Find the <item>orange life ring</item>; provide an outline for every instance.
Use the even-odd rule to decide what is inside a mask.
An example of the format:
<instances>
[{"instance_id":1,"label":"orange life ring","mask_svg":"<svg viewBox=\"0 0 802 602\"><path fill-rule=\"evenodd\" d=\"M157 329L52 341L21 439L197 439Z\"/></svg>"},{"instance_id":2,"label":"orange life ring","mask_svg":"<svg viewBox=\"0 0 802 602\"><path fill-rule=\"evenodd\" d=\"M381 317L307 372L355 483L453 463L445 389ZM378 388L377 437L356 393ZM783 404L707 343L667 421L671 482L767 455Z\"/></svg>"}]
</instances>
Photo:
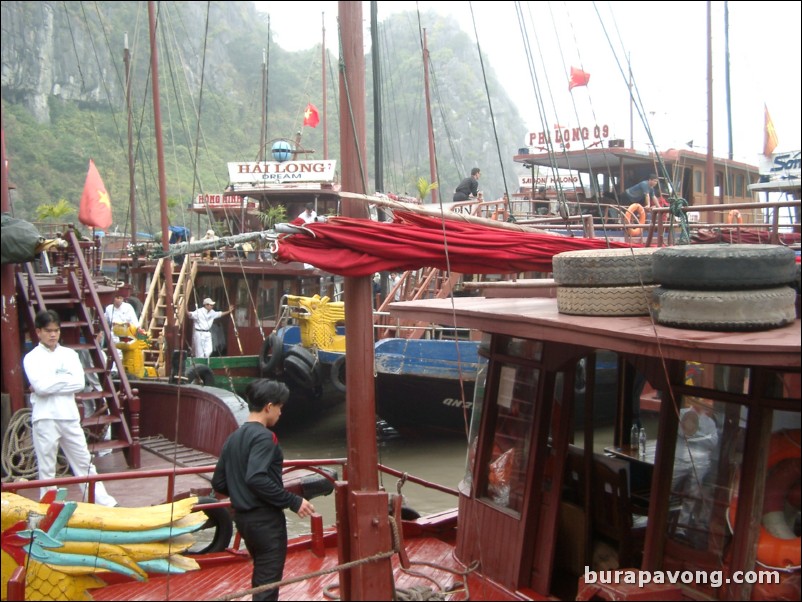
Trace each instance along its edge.
<instances>
[{"instance_id":1,"label":"orange life ring","mask_svg":"<svg viewBox=\"0 0 802 602\"><path fill-rule=\"evenodd\" d=\"M763 506L763 515L758 543L757 562L766 567L784 570L792 568L798 569L802 563L802 541L787 524L783 516L786 503L799 505L800 471L802 464L802 456L800 452L800 429L776 431L771 438L768 458ZM731 531L737 514L737 483L729 505L728 517Z\"/></svg>"},{"instance_id":2,"label":"orange life ring","mask_svg":"<svg viewBox=\"0 0 802 602\"><path fill-rule=\"evenodd\" d=\"M627 224L631 224L635 218L639 224L645 224L646 220L646 212L643 206L638 203L632 203L627 209L624 215L624 218ZM642 233L642 228L628 228L626 233L630 236L638 236Z\"/></svg>"},{"instance_id":3,"label":"orange life ring","mask_svg":"<svg viewBox=\"0 0 802 602\"><path fill-rule=\"evenodd\" d=\"M496 209L492 214L491 219L495 221L499 220L499 216L501 216L501 220L504 221L506 220L506 210L502 209Z\"/></svg>"},{"instance_id":4,"label":"orange life ring","mask_svg":"<svg viewBox=\"0 0 802 602\"><path fill-rule=\"evenodd\" d=\"M743 218L739 210L735 209L731 209L728 213L726 220L728 224L732 224L734 222L738 224L743 224Z\"/></svg>"}]
</instances>

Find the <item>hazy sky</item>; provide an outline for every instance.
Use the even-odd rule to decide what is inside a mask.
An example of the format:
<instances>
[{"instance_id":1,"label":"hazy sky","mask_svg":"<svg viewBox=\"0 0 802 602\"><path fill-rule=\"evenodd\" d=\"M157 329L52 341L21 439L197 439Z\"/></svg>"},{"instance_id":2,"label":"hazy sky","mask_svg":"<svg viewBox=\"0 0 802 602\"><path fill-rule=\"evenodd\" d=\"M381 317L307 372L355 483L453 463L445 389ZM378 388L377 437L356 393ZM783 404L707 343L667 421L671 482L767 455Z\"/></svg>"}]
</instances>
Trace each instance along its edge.
<instances>
[{"instance_id":1,"label":"hazy sky","mask_svg":"<svg viewBox=\"0 0 802 602\"><path fill-rule=\"evenodd\" d=\"M378 21L400 11L433 11L454 16L475 44L476 38L509 96L514 100L530 131L541 131L541 113L538 109L527 54L532 59L548 128L557 122L564 126L608 124L615 137L630 139L630 104L624 75L628 55L631 61L634 83L658 150L683 146L692 139L696 152L707 152L706 50L707 2L520 2L398 2L378 2ZM800 99L802 95L800 55L800 2L738 2L729 2L729 40L734 158L756 164L763 147L763 104L767 105L780 139L777 152L802 148ZM268 13L278 44L288 50L308 48L320 43L322 22L326 24L327 45L337 54L337 1L311 1L307 2L255 2L258 9ZM725 88L724 2L712 2L714 124L714 152L718 157L727 155L727 130ZM588 86L567 91L569 67L580 67L592 75ZM648 138L636 113L633 136L636 148L648 149ZM363 20L369 24L369 2L363 2ZM436 35L428 34L430 50L437 46ZM520 25L515 5L519 5L524 25ZM523 41L522 27L526 32L529 51ZM371 43L366 31L365 44Z\"/></svg>"}]
</instances>

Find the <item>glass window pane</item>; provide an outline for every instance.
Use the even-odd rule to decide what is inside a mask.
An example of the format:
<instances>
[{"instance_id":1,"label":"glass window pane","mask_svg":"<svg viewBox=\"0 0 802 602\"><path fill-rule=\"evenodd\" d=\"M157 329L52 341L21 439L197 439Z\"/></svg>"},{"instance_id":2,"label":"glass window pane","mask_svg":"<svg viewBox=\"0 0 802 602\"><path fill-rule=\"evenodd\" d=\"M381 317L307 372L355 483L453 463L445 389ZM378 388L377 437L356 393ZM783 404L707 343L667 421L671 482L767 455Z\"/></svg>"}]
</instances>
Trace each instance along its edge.
<instances>
[{"instance_id":1,"label":"glass window pane","mask_svg":"<svg viewBox=\"0 0 802 602\"><path fill-rule=\"evenodd\" d=\"M487 486L485 494L494 504L521 512L531 439L532 422L535 396L540 372L536 369L524 366L505 365L500 368L496 424L490 461L484 468Z\"/></svg>"}]
</instances>

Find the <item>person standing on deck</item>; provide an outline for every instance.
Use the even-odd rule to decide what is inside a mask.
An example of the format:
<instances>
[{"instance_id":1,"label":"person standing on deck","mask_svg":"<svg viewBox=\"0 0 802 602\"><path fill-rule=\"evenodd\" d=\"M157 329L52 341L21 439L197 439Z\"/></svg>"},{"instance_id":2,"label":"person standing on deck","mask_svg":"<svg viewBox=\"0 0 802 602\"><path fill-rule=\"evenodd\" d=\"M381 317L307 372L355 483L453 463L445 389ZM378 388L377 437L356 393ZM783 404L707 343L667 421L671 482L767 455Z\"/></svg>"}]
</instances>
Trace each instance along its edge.
<instances>
[{"instance_id":1,"label":"person standing on deck","mask_svg":"<svg viewBox=\"0 0 802 602\"><path fill-rule=\"evenodd\" d=\"M114 325L123 325L127 328L131 326L139 328L139 320L133 306L124 300L124 295L118 291L115 295L112 303L105 308L104 315L109 327L112 331L112 336L115 343L119 341L119 337L113 334Z\"/></svg>"},{"instance_id":2,"label":"person standing on deck","mask_svg":"<svg viewBox=\"0 0 802 602\"><path fill-rule=\"evenodd\" d=\"M308 223L315 222L317 217L317 213L314 210L312 203L306 203L304 211L299 214L298 219L303 220L304 224Z\"/></svg>"},{"instance_id":3,"label":"person standing on deck","mask_svg":"<svg viewBox=\"0 0 802 602\"><path fill-rule=\"evenodd\" d=\"M60 345L60 318L54 310L42 310L35 317L34 324L39 344L23 357L23 367L32 390L30 397L32 409L32 437L38 465L38 479L55 479L58 448L62 448L75 476L96 475L97 471L92 463L74 394L84 390L85 385L84 368L76 351ZM103 484L99 482L95 486L95 503L105 506L117 506L117 501L106 490ZM47 487L40 490L41 495L56 487ZM85 495L86 484L80 484Z\"/></svg>"},{"instance_id":4,"label":"person standing on deck","mask_svg":"<svg viewBox=\"0 0 802 602\"><path fill-rule=\"evenodd\" d=\"M478 186L479 179L481 175L481 171L477 166L471 169L471 175L462 180L456 188L452 201L457 202L477 199L479 195Z\"/></svg>"},{"instance_id":5,"label":"person standing on deck","mask_svg":"<svg viewBox=\"0 0 802 602\"><path fill-rule=\"evenodd\" d=\"M193 343L193 353L194 357L207 358L211 355L213 347L212 342L211 329L215 320L226 315L232 314L235 309L234 305L224 312L214 310L215 301L208 297L203 300L203 305L192 312L187 310L187 317L194 322Z\"/></svg>"},{"instance_id":6,"label":"person standing on deck","mask_svg":"<svg viewBox=\"0 0 802 602\"><path fill-rule=\"evenodd\" d=\"M690 407L681 409L676 447L672 480L672 494L681 496L682 502L677 522L677 533L684 533L686 528L695 524L706 522L706 517L700 515L706 476L712 465L713 455L718 445L718 429L710 408L693 398Z\"/></svg>"},{"instance_id":7,"label":"person standing on deck","mask_svg":"<svg viewBox=\"0 0 802 602\"><path fill-rule=\"evenodd\" d=\"M230 498L236 525L253 560L252 588L282 580L286 558L288 537L284 509L289 508L301 518L310 517L315 511L314 506L307 500L284 489L282 477L283 465L283 453L276 435L270 429L280 420L282 409L289 396L289 390L282 382L266 379L256 379L247 386L245 394L249 410L249 417L224 443L212 480L212 486L215 491ZM255 601L278 600L278 587L252 595Z\"/></svg>"},{"instance_id":8,"label":"person standing on deck","mask_svg":"<svg viewBox=\"0 0 802 602\"><path fill-rule=\"evenodd\" d=\"M626 189L623 198L628 204L639 203L646 209L660 206L657 196L655 188L658 184L658 177L654 174L650 174L647 180L645 180L631 187Z\"/></svg>"},{"instance_id":9,"label":"person standing on deck","mask_svg":"<svg viewBox=\"0 0 802 602\"><path fill-rule=\"evenodd\" d=\"M402 287L400 286L401 280L401 276L396 272L391 272L390 277L390 287L391 291L395 289L394 297L394 301L401 301Z\"/></svg>"}]
</instances>

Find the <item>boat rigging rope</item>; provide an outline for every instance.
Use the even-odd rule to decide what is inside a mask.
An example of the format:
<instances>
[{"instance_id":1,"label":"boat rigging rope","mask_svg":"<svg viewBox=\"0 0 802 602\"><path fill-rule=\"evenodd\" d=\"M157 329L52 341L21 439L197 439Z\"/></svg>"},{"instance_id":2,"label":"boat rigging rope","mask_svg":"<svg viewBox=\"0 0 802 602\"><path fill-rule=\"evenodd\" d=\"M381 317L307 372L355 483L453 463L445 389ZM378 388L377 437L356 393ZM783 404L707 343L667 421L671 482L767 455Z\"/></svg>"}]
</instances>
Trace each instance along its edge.
<instances>
[{"instance_id":1,"label":"boat rigging rope","mask_svg":"<svg viewBox=\"0 0 802 602\"><path fill-rule=\"evenodd\" d=\"M3 482L17 481L22 479L29 480L38 478L38 467L32 437L31 416L32 410L24 407L13 415L4 434L2 446L3 450L2 457ZM66 476L68 465L62 451L59 450L56 466L56 476Z\"/></svg>"}]
</instances>

